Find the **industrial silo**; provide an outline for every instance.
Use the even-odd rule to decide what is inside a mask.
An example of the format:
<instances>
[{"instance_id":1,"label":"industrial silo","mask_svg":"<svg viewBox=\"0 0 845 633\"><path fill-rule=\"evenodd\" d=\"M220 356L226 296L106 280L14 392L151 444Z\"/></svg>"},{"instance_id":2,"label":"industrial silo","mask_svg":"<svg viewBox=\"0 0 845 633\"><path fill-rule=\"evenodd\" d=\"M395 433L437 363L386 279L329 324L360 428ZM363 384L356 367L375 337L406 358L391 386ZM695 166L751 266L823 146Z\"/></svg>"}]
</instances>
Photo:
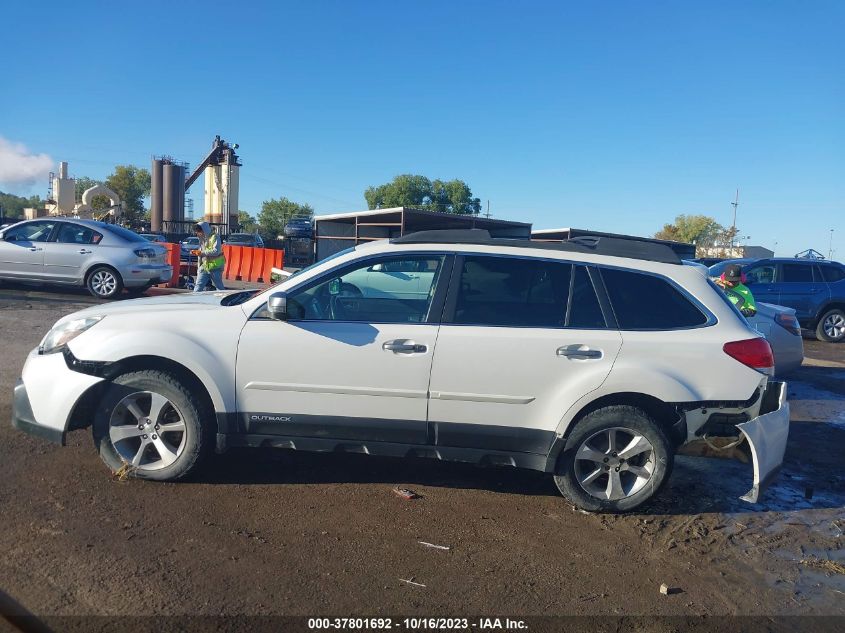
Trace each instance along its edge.
<instances>
[{"instance_id":1,"label":"industrial silo","mask_svg":"<svg viewBox=\"0 0 845 633\"><path fill-rule=\"evenodd\" d=\"M162 198L163 206L162 217L163 215L164 230L167 232L177 232L177 228L172 224L178 219L177 210L173 203L174 199L172 192L175 184L174 181L178 176L178 172L173 164L163 164L163 175L162 179L163 187L163 194Z\"/></svg>"},{"instance_id":2,"label":"industrial silo","mask_svg":"<svg viewBox=\"0 0 845 633\"><path fill-rule=\"evenodd\" d=\"M151 174L151 205L150 209L151 227L151 231L155 233L161 232L162 228L163 210L163 185L162 181L163 175L163 161L160 159L152 159Z\"/></svg>"}]
</instances>

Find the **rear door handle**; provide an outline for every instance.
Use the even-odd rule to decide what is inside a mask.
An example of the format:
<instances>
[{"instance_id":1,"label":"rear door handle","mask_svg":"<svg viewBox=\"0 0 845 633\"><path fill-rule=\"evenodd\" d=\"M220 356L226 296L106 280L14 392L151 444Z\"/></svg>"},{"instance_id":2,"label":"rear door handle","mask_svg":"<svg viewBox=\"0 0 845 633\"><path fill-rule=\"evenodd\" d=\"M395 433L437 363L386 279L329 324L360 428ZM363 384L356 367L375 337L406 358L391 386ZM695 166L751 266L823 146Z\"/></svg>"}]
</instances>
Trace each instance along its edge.
<instances>
[{"instance_id":1,"label":"rear door handle","mask_svg":"<svg viewBox=\"0 0 845 633\"><path fill-rule=\"evenodd\" d=\"M556 356L577 359L599 359L603 357L603 351L598 349L591 349L585 345L570 345L557 348Z\"/></svg>"},{"instance_id":2,"label":"rear door handle","mask_svg":"<svg viewBox=\"0 0 845 633\"><path fill-rule=\"evenodd\" d=\"M80 249L78 252L81 254L91 254L92 252L91 250L85 249Z\"/></svg>"},{"instance_id":3,"label":"rear door handle","mask_svg":"<svg viewBox=\"0 0 845 633\"><path fill-rule=\"evenodd\" d=\"M417 344L409 340L394 340L383 343L382 348L385 351L391 351L395 353L415 354L424 353L427 351L427 346L423 344Z\"/></svg>"},{"instance_id":4,"label":"rear door handle","mask_svg":"<svg viewBox=\"0 0 845 633\"><path fill-rule=\"evenodd\" d=\"M35 251L39 251L44 250L40 247L36 247L32 246L34 247L29 247L29 250L35 252Z\"/></svg>"}]
</instances>

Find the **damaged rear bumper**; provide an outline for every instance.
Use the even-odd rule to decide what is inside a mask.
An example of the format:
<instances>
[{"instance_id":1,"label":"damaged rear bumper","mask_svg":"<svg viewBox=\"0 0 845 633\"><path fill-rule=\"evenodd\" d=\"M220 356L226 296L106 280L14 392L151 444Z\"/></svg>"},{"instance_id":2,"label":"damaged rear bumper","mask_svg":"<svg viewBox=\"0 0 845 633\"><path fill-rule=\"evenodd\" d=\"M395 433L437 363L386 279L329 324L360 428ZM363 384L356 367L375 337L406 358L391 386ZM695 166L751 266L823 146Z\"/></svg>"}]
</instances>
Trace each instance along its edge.
<instances>
[{"instance_id":1,"label":"damaged rear bumper","mask_svg":"<svg viewBox=\"0 0 845 633\"><path fill-rule=\"evenodd\" d=\"M736 425L748 442L753 460L754 479L752 489L740 498L751 503L757 503L762 493L775 478L779 471L783 461L789 430L790 413L789 404L786 400L786 383L782 382L770 381L763 396L759 416L747 422Z\"/></svg>"}]
</instances>

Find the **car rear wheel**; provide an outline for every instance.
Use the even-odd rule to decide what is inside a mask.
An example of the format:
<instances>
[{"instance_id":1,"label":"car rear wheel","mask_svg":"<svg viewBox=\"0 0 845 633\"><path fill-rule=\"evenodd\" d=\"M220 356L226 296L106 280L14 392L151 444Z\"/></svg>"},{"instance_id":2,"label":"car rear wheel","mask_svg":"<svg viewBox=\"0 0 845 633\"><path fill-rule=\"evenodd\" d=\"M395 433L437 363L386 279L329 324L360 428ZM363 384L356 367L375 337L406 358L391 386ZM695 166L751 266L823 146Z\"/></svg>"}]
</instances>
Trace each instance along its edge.
<instances>
[{"instance_id":1,"label":"car rear wheel","mask_svg":"<svg viewBox=\"0 0 845 633\"><path fill-rule=\"evenodd\" d=\"M203 406L178 379L167 373L155 371L140 371L121 375L112 382L97 412L93 430L95 444L103 461L115 472L124 469L127 474L138 478L167 481L183 478L196 469L201 460L210 450L212 442L212 431L208 424L203 424Z\"/></svg>"},{"instance_id":2,"label":"car rear wheel","mask_svg":"<svg viewBox=\"0 0 845 633\"><path fill-rule=\"evenodd\" d=\"M610 406L593 411L576 424L559 459L554 480L561 493L576 506L587 511L617 513L631 510L650 500L664 485L672 469L674 455L669 441L659 424L642 410L631 406Z\"/></svg>"},{"instance_id":3,"label":"car rear wheel","mask_svg":"<svg viewBox=\"0 0 845 633\"><path fill-rule=\"evenodd\" d=\"M829 342L840 342L845 340L845 311L836 307L826 312L820 319L816 329L816 335L819 340Z\"/></svg>"},{"instance_id":4,"label":"car rear wheel","mask_svg":"<svg viewBox=\"0 0 845 633\"><path fill-rule=\"evenodd\" d=\"M113 269L106 266L99 266L90 271L86 281L86 285L90 293L94 296L101 299L111 299L119 295L123 289L123 283L119 274Z\"/></svg>"}]
</instances>

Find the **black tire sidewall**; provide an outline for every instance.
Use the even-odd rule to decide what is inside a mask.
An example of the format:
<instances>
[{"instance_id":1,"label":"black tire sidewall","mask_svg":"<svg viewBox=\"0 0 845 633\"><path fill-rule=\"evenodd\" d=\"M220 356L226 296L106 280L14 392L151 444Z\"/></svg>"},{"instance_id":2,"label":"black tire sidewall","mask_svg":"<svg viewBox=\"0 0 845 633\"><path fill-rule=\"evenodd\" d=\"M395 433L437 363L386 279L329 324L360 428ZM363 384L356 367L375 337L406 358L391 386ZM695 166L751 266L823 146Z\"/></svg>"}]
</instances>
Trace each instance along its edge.
<instances>
[{"instance_id":1,"label":"black tire sidewall","mask_svg":"<svg viewBox=\"0 0 845 633\"><path fill-rule=\"evenodd\" d=\"M160 394L169 400L179 410L186 425L186 442L182 452L173 464L160 470L150 471L130 468L130 475L137 478L161 481L171 481L185 477L194 470L201 458L208 450L210 439L208 430L203 427L201 407L186 389L173 377L166 373L153 371L143 371L125 374L116 378L107 388L97 409L93 426L93 440L101 458L114 473L127 465L111 442L108 431L111 414L115 406L126 396L141 391L150 391Z\"/></svg>"},{"instance_id":2,"label":"black tire sidewall","mask_svg":"<svg viewBox=\"0 0 845 633\"><path fill-rule=\"evenodd\" d=\"M565 448L558 459L556 472L554 479L559 490L568 500L581 509L592 512L618 513L632 510L646 503L656 496L668 480L674 461L674 450L663 429L644 411L636 407L616 405L597 409L578 421L569 436ZM578 482L575 472L575 453L582 443L595 433L613 427L627 428L640 433L647 438L654 448L656 466L648 485L630 497L614 501L598 499L585 491Z\"/></svg>"},{"instance_id":3,"label":"black tire sidewall","mask_svg":"<svg viewBox=\"0 0 845 633\"><path fill-rule=\"evenodd\" d=\"M830 316L838 313L845 318L845 312L841 309L835 308L827 311L820 317L816 330L816 336L818 340L825 342L841 342L845 341L845 336L838 338L838 339L829 337L824 330L824 321Z\"/></svg>"},{"instance_id":4,"label":"black tire sidewall","mask_svg":"<svg viewBox=\"0 0 845 633\"><path fill-rule=\"evenodd\" d=\"M115 270L108 266L97 266L88 273L86 280L86 286L89 292L95 297L101 299L112 299L118 296L123 290L123 283L120 274ZM115 291L107 295L102 295L94 290L92 281L94 276L101 271L106 271L113 275L116 281Z\"/></svg>"}]
</instances>

